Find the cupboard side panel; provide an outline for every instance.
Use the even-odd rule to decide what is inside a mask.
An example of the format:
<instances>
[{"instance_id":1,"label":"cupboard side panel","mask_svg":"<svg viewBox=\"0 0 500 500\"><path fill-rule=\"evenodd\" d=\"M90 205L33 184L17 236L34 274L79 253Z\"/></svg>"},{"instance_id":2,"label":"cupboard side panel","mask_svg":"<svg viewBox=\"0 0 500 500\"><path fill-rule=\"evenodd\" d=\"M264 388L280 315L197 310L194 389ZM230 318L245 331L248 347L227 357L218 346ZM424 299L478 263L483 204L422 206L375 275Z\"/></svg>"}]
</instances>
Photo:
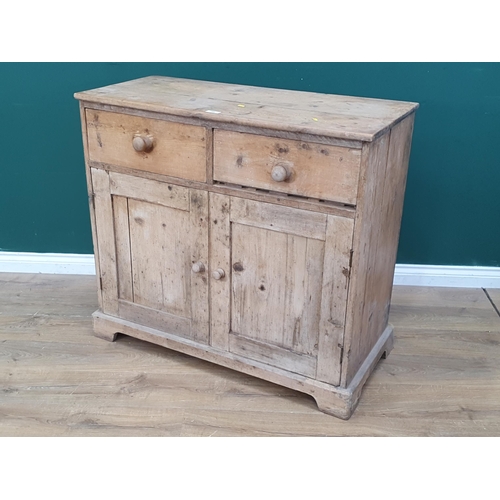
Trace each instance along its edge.
<instances>
[{"instance_id":1,"label":"cupboard side panel","mask_svg":"<svg viewBox=\"0 0 500 500\"><path fill-rule=\"evenodd\" d=\"M395 126L391 131L369 145L364 146L362 154L362 166L359 192L361 197L355 221L355 232L353 246L352 273L351 286L349 294L346 328L346 338L341 383L344 388L349 385L356 373L387 326L399 232L414 116L410 116Z\"/></svg>"},{"instance_id":2,"label":"cupboard side panel","mask_svg":"<svg viewBox=\"0 0 500 500\"><path fill-rule=\"evenodd\" d=\"M377 294L375 275L377 258L377 239L381 224L381 214L389 141L389 133L362 148L362 156L358 211L355 220L355 232L353 240L353 251L351 285L347 307L346 327L341 382L344 387L348 386L382 331L374 321L374 315L377 308L384 307L385 300Z\"/></svg>"},{"instance_id":3,"label":"cupboard side panel","mask_svg":"<svg viewBox=\"0 0 500 500\"><path fill-rule=\"evenodd\" d=\"M398 124L392 129L390 139L386 183L388 190L383 216L385 225L383 233L384 237L380 241L380 252L378 264L383 271L382 280L379 284L382 295L389 299L385 313L385 324L389 315L395 268L399 239L405 192L415 114L412 115Z\"/></svg>"},{"instance_id":4,"label":"cupboard side panel","mask_svg":"<svg viewBox=\"0 0 500 500\"><path fill-rule=\"evenodd\" d=\"M89 161L88 150L87 125L84 105L80 102L79 106L80 110L80 116L82 132L82 137L84 154L86 179L88 196L92 239L93 243L95 267L96 268L97 290L99 310L103 308L102 301L102 292L100 282L100 276L99 253L95 218L94 193L90 168L88 162Z\"/></svg>"}]
</instances>

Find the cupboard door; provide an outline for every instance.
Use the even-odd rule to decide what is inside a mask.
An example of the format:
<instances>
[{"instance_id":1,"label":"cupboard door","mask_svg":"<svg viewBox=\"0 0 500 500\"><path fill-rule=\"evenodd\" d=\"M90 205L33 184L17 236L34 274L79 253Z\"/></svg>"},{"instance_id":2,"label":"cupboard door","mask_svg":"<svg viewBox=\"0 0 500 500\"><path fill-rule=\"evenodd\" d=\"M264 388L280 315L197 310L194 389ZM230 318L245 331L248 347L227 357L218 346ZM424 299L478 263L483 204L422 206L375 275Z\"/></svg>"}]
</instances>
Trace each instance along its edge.
<instances>
[{"instance_id":1,"label":"cupboard door","mask_svg":"<svg viewBox=\"0 0 500 500\"><path fill-rule=\"evenodd\" d=\"M104 312L150 327L202 343L208 343L209 333L208 288L208 194L202 191L117 173L93 169L92 174L95 197L95 202L108 208L96 220L98 245L101 265L108 266L102 270Z\"/></svg>"},{"instance_id":2,"label":"cupboard door","mask_svg":"<svg viewBox=\"0 0 500 500\"><path fill-rule=\"evenodd\" d=\"M353 220L334 216L210 193L211 233L211 268L227 269L226 279L212 280L211 296L212 316L212 345L250 359L337 385L339 381L341 352L343 339L353 226Z\"/></svg>"}]
</instances>

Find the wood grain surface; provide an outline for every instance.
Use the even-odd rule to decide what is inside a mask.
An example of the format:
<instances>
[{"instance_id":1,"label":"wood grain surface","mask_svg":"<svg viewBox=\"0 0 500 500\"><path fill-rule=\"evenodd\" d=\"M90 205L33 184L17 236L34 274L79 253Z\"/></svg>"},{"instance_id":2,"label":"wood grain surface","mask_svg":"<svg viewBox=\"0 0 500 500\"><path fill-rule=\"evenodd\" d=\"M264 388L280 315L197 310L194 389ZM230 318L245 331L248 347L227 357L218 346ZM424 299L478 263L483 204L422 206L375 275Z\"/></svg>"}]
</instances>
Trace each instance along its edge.
<instances>
[{"instance_id":1,"label":"wood grain surface","mask_svg":"<svg viewBox=\"0 0 500 500\"><path fill-rule=\"evenodd\" d=\"M389 134L370 144L363 151L359 189L360 199L355 220L355 229L353 245L352 271L347 311L345 347L347 362L343 362L341 386L348 386L359 368L387 325L399 236L407 169L409 158L414 115L407 118L394 127Z\"/></svg>"},{"instance_id":2,"label":"wood grain surface","mask_svg":"<svg viewBox=\"0 0 500 500\"><path fill-rule=\"evenodd\" d=\"M500 311L500 289L488 289L487 292L490 300L492 304L493 304L497 311Z\"/></svg>"},{"instance_id":3,"label":"wood grain surface","mask_svg":"<svg viewBox=\"0 0 500 500\"><path fill-rule=\"evenodd\" d=\"M86 103L103 104L168 114L182 117L187 116L223 124L237 124L274 130L299 132L353 140L371 141L417 108L416 103L294 91L157 76L152 76L74 94L76 98Z\"/></svg>"},{"instance_id":4,"label":"wood grain surface","mask_svg":"<svg viewBox=\"0 0 500 500\"><path fill-rule=\"evenodd\" d=\"M395 286L389 319L395 329L395 346L389 358L380 362L365 386L359 405L350 420L344 421L320 412L312 397L139 340L120 335L114 344L93 337L91 314L98 307L94 276L83 276L1 273L0 278L0 436L500 436L500 318L482 289L456 289ZM498 297L498 290L488 290L491 297Z\"/></svg>"},{"instance_id":5,"label":"wood grain surface","mask_svg":"<svg viewBox=\"0 0 500 500\"><path fill-rule=\"evenodd\" d=\"M86 117L87 123L88 157L89 161L95 161L177 177L204 182L206 178L206 166L207 158L206 145L207 131L202 127L151 119L147 119L122 113L114 113L87 110ZM151 137L154 146L150 152L136 152L132 145L135 134L145 137Z\"/></svg>"},{"instance_id":6,"label":"wood grain surface","mask_svg":"<svg viewBox=\"0 0 500 500\"><path fill-rule=\"evenodd\" d=\"M357 193L361 151L357 149L353 149L309 143L302 141L280 140L275 138L237 132L214 130L214 180L263 189L355 205L357 201ZM272 169L277 166L283 166L290 175L284 182L276 182L271 175Z\"/></svg>"}]
</instances>

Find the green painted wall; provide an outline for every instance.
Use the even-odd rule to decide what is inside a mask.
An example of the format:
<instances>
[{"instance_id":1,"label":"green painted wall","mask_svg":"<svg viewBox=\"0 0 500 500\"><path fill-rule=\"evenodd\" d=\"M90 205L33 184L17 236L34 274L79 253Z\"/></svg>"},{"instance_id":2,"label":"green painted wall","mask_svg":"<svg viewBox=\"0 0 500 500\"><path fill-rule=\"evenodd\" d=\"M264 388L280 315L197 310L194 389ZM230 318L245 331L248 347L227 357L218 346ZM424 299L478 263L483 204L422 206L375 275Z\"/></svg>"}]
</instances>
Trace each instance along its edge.
<instances>
[{"instance_id":1,"label":"green painted wall","mask_svg":"<svg viewBox=\"0 0 500 500\"><path fill-rule=\"evenodd\" d=\"M78 104L72 97L75 92L153 74L291 89L413 101L421 103L417 113L398 257L398 263L500 266L500 64L472 63L171 63L1 63L0 69L0 251L91 253L92 247L80 131Z\"/></svg>"}]
</instances>

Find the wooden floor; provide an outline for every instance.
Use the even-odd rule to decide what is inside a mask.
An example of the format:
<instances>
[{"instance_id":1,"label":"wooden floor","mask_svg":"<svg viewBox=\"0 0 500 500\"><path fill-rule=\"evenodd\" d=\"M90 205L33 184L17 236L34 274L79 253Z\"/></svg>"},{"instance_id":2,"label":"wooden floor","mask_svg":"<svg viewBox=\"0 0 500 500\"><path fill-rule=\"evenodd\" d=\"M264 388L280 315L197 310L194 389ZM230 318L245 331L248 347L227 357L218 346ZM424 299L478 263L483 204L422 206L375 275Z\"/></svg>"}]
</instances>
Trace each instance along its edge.
<instances>
[{"instance_id":1,"label":"wooden floor","mask_svg":"<svg viewBox=\"0 0 500 500\"><path fill-rule=\"evenodd\" d=\"M94 276L81 276L2 273L0 277L0 436L500 436L500 318L493 304L500 309L500 290L409 287L395 287L390 319L395 328L395 347L388 359L381 361L364 389L359 406L348 422L320 413L313 399L300 393L147 343L121 335L114 344L93 337L90 314L97 308Z\"/></svg>"}]
</instances>

